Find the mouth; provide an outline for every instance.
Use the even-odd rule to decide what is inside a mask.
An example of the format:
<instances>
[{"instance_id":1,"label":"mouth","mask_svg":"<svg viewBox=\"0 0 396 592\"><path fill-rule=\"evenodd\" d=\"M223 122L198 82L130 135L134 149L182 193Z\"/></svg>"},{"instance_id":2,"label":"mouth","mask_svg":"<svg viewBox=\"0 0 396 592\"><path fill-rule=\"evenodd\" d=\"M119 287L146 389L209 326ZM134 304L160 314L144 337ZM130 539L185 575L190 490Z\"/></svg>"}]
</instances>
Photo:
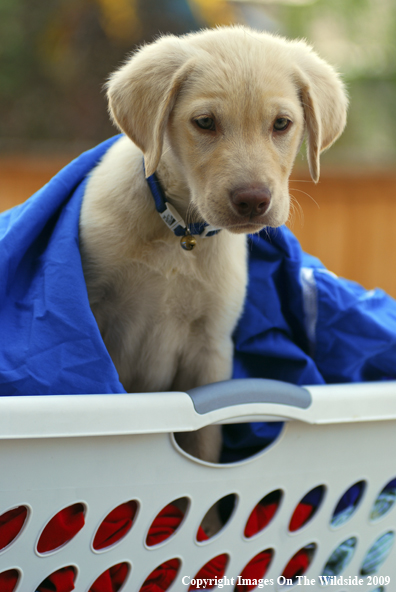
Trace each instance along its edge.
<instances>
[{"instance_id":1,"label":"mouth","mask_svg":"<svg viewBox=\"0 0 396 592\"><path fill-rule=\"evenodd\" d=\"M274 207L266 211L263 215L251 216L236 215L235 212L229 212L220 211L220 208L206 212L202 212L202 217L209 224L217 228L226 230L233 234L255 234L268 227L277 227L285 223L287 218L279 212L279 208Z\"/></svg>"},{"instance_id":2,"label":"mouth","mask_svg":"<svg viewBox=\"0 0 396 592\"><path fill-rule=\"evenodd\" d=\"M267 224L259 223L255 223L250 221L243 223L236 223L225 226L224 225L224 229L234 234L243 234L241 233L249 234L253 234L257 233L267 226Z\"/></svg>"}]
</instances>

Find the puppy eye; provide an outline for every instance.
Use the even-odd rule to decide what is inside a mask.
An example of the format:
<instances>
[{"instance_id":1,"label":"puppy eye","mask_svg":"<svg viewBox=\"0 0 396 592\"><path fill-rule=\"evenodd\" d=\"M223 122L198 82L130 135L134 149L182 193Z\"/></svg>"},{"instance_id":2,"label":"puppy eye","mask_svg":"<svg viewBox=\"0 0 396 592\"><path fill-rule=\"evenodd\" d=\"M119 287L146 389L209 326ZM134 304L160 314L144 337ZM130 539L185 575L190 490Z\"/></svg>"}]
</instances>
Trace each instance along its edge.
<instances>
[{"instance_id":1,"label":"puppy eye","mask_svg":"<svg viewBox=\"0 0 396 592\"><path fill-rule=\"evenodd\" d=\"M277 118L274 123L273 125L273 129L276 131L284 131L288 128L291 123L291 121L289 119L285 118Z\"/></svg>"},{"instance_id":2,"label":"puppy eye","mask_svg":"<svg viewBox=\"0 0 396 592\"><path fill-rule=\"evenodd\" d=\"M202 117L195 119L195 122L198 127L204 130L208 130L215 131L216 128L215 125L214 119L213 119L209 117Z\"/></svg>"}]
</instances>

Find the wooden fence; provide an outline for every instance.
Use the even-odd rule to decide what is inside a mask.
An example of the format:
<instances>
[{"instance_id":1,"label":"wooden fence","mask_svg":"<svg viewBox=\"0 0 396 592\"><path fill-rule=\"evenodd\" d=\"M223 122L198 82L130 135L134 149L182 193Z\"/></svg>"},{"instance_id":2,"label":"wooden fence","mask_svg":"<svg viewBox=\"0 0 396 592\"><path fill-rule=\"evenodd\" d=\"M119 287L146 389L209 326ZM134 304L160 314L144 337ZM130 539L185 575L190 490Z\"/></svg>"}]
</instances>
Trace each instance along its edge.
<instances>
[{"instance_id":1,"label":"wooden fence","mask_svg":"<svg viewBox=\"0 0 396 592\"><path fill-rule=\"evenodd\" d=\"M362 171L351 173L341 172L324 173L316 186L311 182L290 182L290 193L297 198L301 206L302 214L294 213L290 226L306 251L320 258L327 267L338 275L357 281L369 289L380 287L396 298L396 172L367 172ZM299 191L304 190L310 197Z\"/></svg>"}]
</instances>

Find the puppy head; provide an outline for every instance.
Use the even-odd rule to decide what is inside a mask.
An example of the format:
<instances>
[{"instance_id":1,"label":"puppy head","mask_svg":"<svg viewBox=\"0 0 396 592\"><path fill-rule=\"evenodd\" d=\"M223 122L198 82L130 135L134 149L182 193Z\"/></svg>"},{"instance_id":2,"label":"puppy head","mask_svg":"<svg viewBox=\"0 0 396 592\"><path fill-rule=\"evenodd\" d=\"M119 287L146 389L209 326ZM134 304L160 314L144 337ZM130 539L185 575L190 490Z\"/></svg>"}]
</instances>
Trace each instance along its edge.
<instances>
[{"instance_id":1,"label":"puppy head","mask_svg":"<svg viewBox=\"0 0 396 592\"><path fill-rule=\"evenodd\" d=\"M343 86L337 74L303 42L290 42L282 38L240 27L226 27L187 35L183 37L166 36L143 48L109 79L108 90L110 110L116 123L143 152L147 177L158 167L165 142L175 164L185 177L190 191L189 199L202 219L215 226L237 233L258 231L265 226L279 226L287 220L289 212L288 179L302 139L306 133L308 162L313 181L319 180L319 153L332 144L345 127L347 100Z\"/></svg>"}]
</instances>

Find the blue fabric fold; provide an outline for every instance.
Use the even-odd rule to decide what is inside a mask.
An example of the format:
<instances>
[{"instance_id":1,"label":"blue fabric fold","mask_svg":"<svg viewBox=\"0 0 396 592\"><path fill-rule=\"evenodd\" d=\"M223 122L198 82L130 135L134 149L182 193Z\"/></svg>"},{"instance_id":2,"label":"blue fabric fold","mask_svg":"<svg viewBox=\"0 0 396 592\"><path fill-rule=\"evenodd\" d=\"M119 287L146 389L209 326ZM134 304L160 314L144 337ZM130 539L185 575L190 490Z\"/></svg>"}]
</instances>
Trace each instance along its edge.
<instances>
[{"instance_id":1,"label":"blue fabric fold","mask_svg":"<svg viewBox=\"0 0 396 592\"><path fill-rule=\"evenodd\" d=\"M121 393L125 391L118 379L118 375L102 340L88 301L79 251L78 229L80 208L88 174L118 137L115 137L80 156L61 171L45 186L26 202L0 215L0 335L0 395Z\"/></svg>"}]
</instances>

